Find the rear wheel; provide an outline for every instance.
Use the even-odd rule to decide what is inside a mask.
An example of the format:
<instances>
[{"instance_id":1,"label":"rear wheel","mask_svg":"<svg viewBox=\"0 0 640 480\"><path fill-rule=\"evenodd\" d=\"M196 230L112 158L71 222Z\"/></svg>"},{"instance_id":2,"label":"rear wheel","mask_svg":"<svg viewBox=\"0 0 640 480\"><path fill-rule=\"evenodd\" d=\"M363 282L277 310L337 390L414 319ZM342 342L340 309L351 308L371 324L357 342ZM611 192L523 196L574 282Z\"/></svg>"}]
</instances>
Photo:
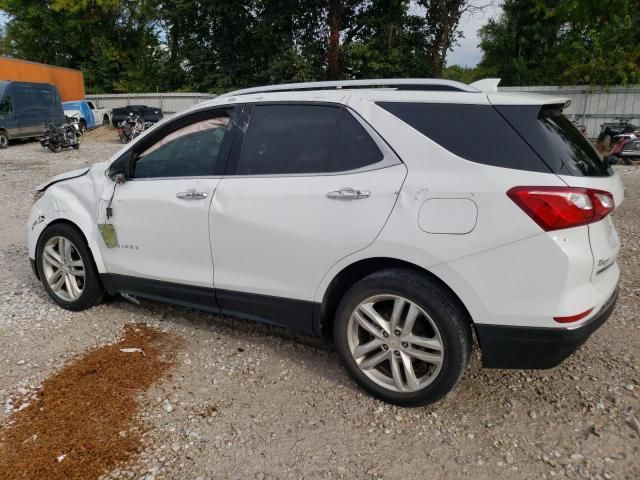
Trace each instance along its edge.
<instances>
[{"instance_id":1,"label":"rear wheel","mask_svg":"<svg viewBox=\"0 0 640 480\"><path fill-rule=\"evenodd\" d=\"M82 236L76 228L67 224L54 224L46 229L39 240L36 255L37 266L41 280L48 294L57 304L66 309L76 311L87 309L99 303L103 295L103 289L93 262L91 254Z\"/></svg>"},{"instance_id":2,"label":"rear wheel","mask_svg":"<svg viewBox=\"0 0 640 480\"><path fill-rule=\"evenodd\" d=\"M342 363L358 384L371 394L387 402L405 406L417 406L432 403L443 397L457 384L469 360L471 340L470 328L464 311L452 294L431 278L414 271L402 269L389 269L370 275L353 286L345 295L338 308L334 324L334 341Z\"/></svg>"},{"instance_id":3,"label":"rear wheel","mask_svg":"<svg viewBox=\"0 0 640 480\"><path fill-rule=\"evenodd\" d=\"M108 115L104 115L103 118L103 126L109 126L109 119Z\"/></svg>"}]
</instances>

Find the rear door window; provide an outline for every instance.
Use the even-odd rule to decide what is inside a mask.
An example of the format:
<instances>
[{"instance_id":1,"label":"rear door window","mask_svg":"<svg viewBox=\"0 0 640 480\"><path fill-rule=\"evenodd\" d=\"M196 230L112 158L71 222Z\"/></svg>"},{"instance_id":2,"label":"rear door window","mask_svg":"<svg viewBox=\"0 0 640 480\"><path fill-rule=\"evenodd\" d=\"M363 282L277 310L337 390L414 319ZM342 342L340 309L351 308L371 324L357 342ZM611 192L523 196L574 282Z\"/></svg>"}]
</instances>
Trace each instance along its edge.
<instances>
[{"instance_id":1,"label":"rear door window","mask_svg":"<svg viewBox=\"0 0 640 480\"><path fill-rule=\"evenodd\" d=\"M505 119L490 105L395 102L381 102L377 104L391 113L425 136L456 155L470 161L492 166L539 172L550 172L551 170Z\"/></svg>"},{"instance_id":2,"label":"rear door window","mask_svg":"<svg viewBox=\"0 0 640 480\"><path fill-rule=\"evenodd\" d=\"M250 120L236 174L243 175L310 174L328 172L330 158L341 110L336 107L320 105L310 105L284 104L270 105L256 105Z\"/></svg>"}]
</instances>

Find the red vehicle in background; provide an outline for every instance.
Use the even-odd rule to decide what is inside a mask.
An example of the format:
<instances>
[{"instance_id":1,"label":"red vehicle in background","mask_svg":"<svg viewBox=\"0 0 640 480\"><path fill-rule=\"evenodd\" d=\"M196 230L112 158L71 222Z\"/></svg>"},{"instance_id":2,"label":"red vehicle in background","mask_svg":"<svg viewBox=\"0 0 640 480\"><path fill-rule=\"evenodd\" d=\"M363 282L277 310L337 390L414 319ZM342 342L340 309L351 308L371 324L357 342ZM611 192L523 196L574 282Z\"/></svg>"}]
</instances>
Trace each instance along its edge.
<instances>
[{"instance_id":1,"label":"red vehicle in background","mask_svg":"<svg viewBox=\"0 0 640 480\"><path fill-rule=\"evenodd\" d=\"M608 159L610 163L623 163L629 165L634 161L640 161L640 131L619 135L613 138L616 140L611 149Z\"/></svg>"}]
</instances>

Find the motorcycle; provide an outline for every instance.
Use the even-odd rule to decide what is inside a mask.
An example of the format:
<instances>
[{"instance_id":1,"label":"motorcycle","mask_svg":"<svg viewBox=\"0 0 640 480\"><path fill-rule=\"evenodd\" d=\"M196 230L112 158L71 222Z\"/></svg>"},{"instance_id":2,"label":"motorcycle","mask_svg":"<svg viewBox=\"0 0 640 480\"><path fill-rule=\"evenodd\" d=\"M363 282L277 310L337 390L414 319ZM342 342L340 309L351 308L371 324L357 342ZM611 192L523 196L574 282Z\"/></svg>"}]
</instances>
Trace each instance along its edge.
<instances>
[{"instance_id":1,"label":"motorcycle","mask_svg":"<svg viewBox=\"0 0 640 480\"><path fill-rule=\"evenodd\" d=\"M623 163L627 165L631 165L633 161L640 161L640 133L633 132L635 133L619 135L621 138L614 144L607 159L611 164Z\"/></svg>"},{"instance_id":2,"label":"motorcycle","mask_svg":"<svg viewBox=\"0 0 640 480\"><path fill-rule=\"evenodd\" d=\"M72 148L78 151L79 147L79 140L74 126L70 123L66 123L60 127L50 124L46 126L45 136L41 139L40 143L43 148L47 148L54 153L60 152L62 148Z\"/></svg>"},{"instance_id":3,"label":"motorcycle","mask_svg":"<svg viewBox=\"0 0 640 480\"><path fill-rule=\"evenodd\" d=\"M624 134L629 134L639 129L640 127L623 118L618 121L605 123L601 124L601 131L597 140L598 144L602 145L607 149L616 145Z\"/></svg>"},{"instance_id":4,"label":"motorcycle","mask_svg":"<svg viewBox=\"0 0 640 480\"><path fill-rule=\"evenodd\" d=\"M71 125L76 133L76 136L81 136L84 134L80 125L79 115L77 114L70 116L66 116L65 114L65 119L67 124Z\"/></svg>"},{"instance_id":5,"label":"motorcycle","mask_svg":"<svg viewBox=\"0 0 640 480\"><path fill-rule=\"evenodd\" d=\"M144 121L143 122L137 114L130 113L127 117L119 123L117 129L119 138L122 143L128 143L134 139L138 136L144 131L146 126Z\"/></svg>"}]
</instances>

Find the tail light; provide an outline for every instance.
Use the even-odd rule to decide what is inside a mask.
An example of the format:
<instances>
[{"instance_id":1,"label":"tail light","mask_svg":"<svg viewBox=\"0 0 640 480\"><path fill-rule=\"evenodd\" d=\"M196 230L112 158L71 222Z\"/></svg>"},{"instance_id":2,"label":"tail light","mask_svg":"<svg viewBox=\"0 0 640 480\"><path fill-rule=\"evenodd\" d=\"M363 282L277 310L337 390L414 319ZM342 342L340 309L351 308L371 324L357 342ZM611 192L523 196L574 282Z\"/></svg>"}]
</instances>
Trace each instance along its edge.
<instances>
[{"instance_id":1,"label":"tail light","mask_svg":"<svg viewBox=\"0 0 640 480\"><path fill-rule=\"evenodd\" d=\"M514 187L507 192L508 196L544 230L549 231L575 227L596 222L607 216L614 208L614 200L612 194L604 191L585 188L565 187Z\"/></svg>"}]
</instances>

